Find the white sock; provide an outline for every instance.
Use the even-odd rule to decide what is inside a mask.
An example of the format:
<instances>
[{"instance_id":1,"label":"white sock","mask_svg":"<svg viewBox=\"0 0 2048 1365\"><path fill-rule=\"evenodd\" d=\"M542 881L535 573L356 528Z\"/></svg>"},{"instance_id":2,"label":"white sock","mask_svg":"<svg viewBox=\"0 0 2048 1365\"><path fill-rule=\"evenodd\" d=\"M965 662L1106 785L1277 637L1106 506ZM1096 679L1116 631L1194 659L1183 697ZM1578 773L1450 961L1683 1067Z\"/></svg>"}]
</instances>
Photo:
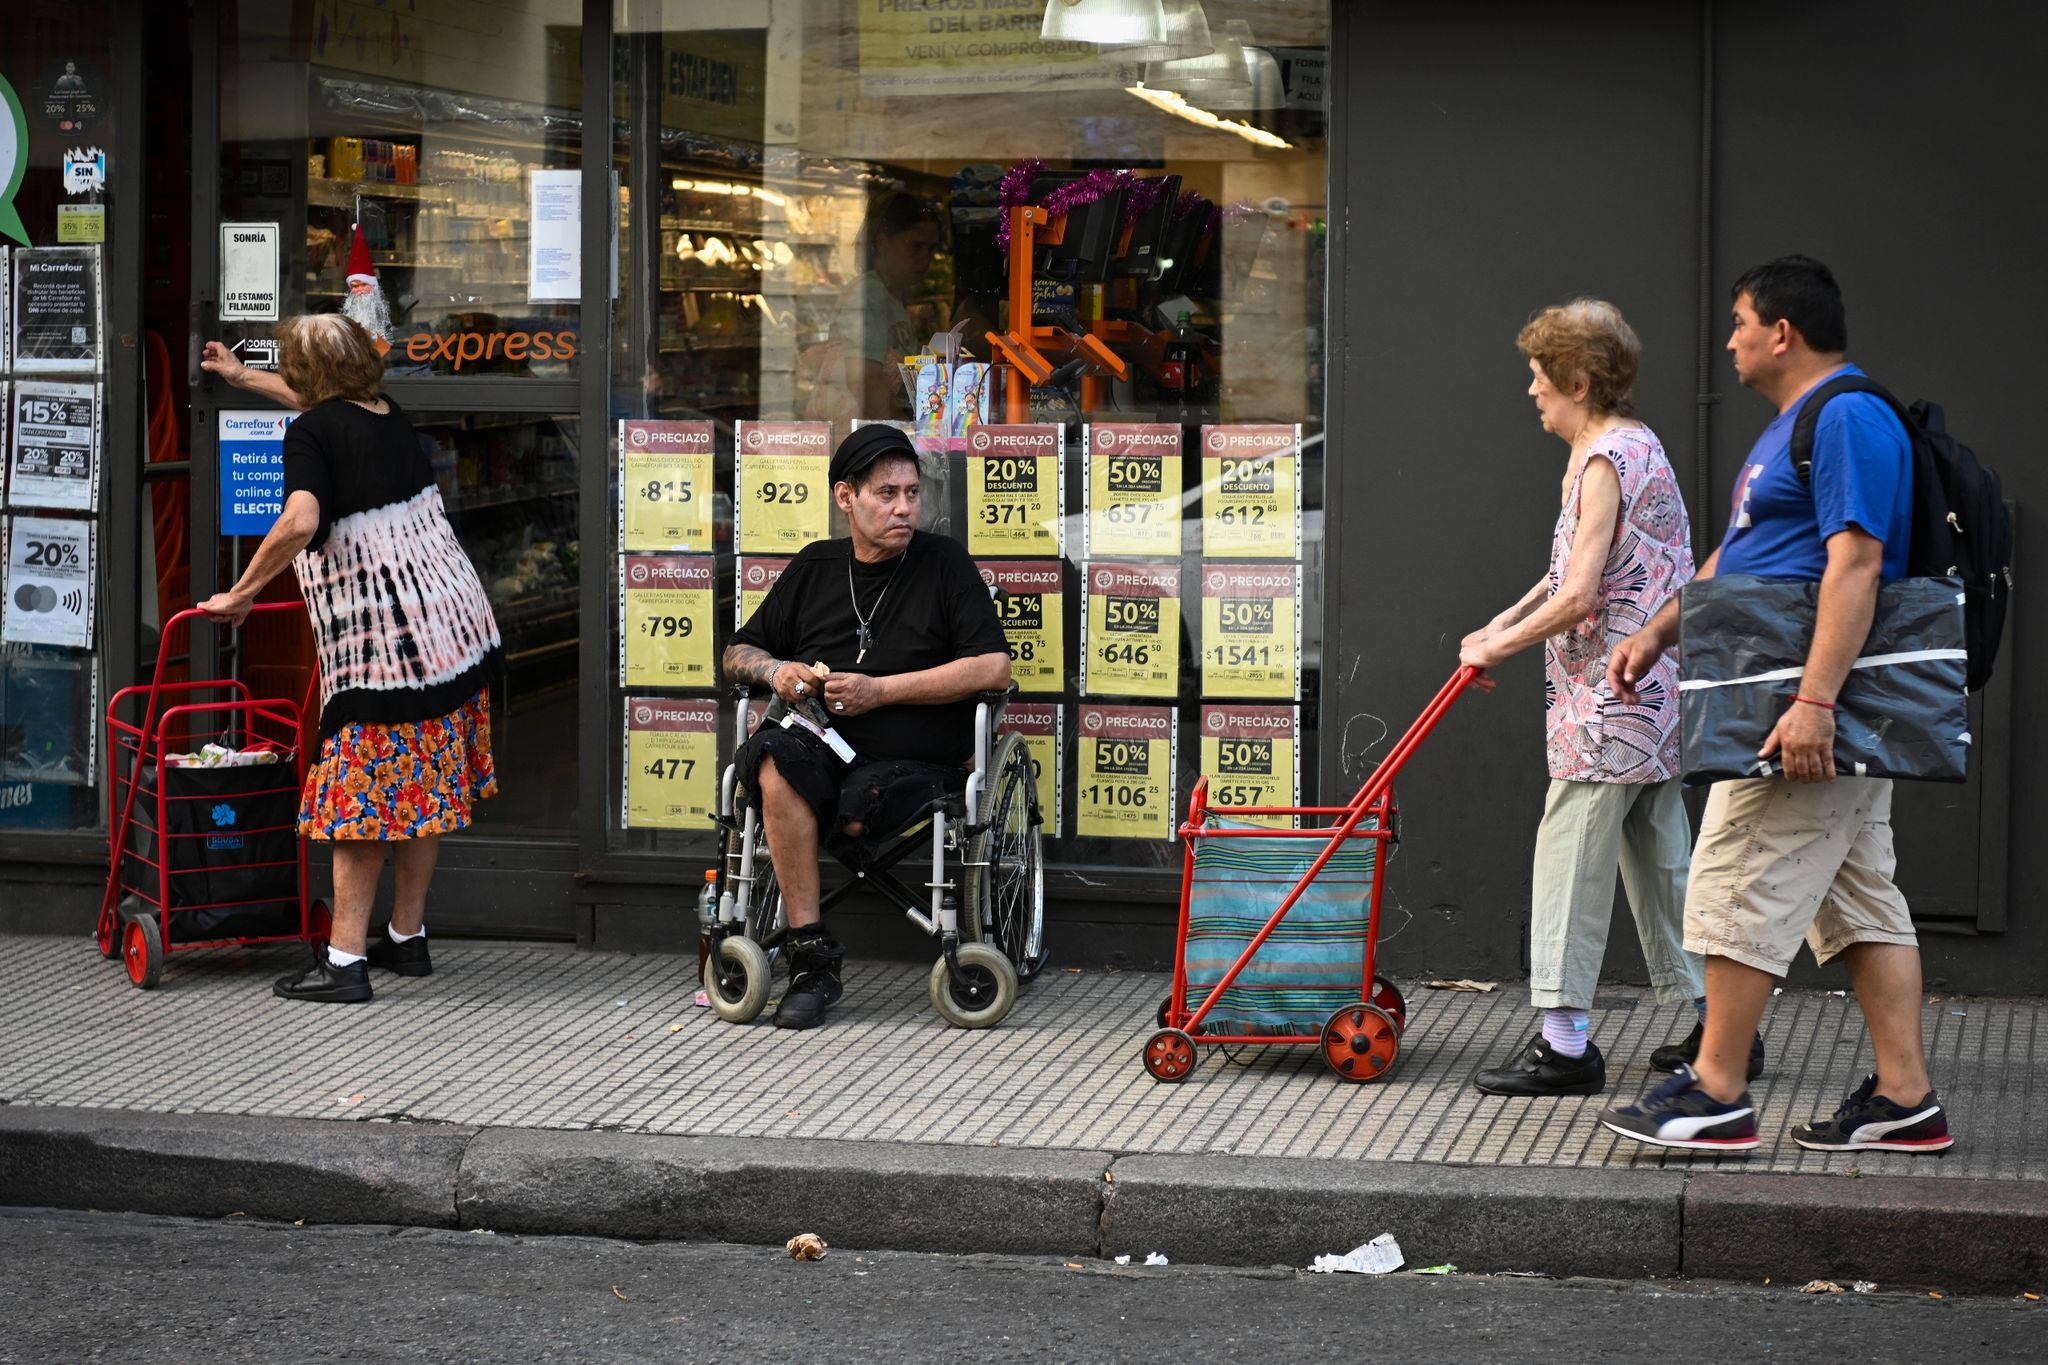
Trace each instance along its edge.
<instances>
[{"instance_id":1,"label":"white sock","mask_svg":"<svg viewBox=\"0 0 2048 1365\"><path fill-rule=\"evenodd\" d=\"M363 955L350 953L341 950L330 943L327 948L327 955L329 963L335 967L346 967L366 960Z\"/></svg>"},{"instance_id":2,"label":"white sock","mask_svg":"<svg viewBox=\"0 0 2048 1365\"><path fill-rule=\"evenodd\" d=\"M393 944L403 943L426 935L423 924L419 930L410 934L401 933L394 928L387 926L386 937Z\"/></svg>"}]
</instances>

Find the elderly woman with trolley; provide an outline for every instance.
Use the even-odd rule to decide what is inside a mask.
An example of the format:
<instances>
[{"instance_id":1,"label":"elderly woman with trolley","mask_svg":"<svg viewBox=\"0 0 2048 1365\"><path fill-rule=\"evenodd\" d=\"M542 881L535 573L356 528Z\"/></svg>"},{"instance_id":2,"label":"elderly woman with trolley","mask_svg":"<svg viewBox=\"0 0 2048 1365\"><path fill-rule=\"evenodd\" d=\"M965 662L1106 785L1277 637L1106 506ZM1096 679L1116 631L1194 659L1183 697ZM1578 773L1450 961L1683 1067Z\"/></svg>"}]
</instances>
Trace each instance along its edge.
<instances>
[{"instance_id":1,"label":"elderly woman with trolley","mask_svg":"<svg viewBox=\"0 0 2048 1365\"><path fill-rule=\"evenodd\" d=\"M311 618L322 684L318 754L309 766L298 825L302 836L332 843L335 890L331 942L317 945L311 965L276 982L274 993L284 999L351 1003L371 1000L370 966L417 978L432 972L424 926L425 902L443 835L468 826L476 803L497 790L490 735L491 697L502 694L504 662L500 635L481 582L446 516L429 460L404 412L380 390L383 363L367 331L341 314L290 318L277 329L282 345L277 374L247 369L217 342L208 342L202 365L230 382L303 411L286 431L284 509L237 583L199 605L213 620L239 626L264 587L288 565L294 568ZM388 850L395 863L395 900L387 936L367 943L373 898Z\"/></svg>"}]
</instances>

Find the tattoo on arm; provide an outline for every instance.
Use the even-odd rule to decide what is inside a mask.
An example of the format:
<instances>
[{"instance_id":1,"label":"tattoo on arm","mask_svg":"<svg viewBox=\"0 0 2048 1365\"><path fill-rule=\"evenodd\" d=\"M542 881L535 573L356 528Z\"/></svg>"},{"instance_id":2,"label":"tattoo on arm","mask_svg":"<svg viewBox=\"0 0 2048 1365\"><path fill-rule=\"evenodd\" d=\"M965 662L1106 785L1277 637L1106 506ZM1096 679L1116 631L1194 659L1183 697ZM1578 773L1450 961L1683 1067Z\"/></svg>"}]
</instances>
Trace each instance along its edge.
<instances>
[{"instance_id":1,"label":"tattoo on arm","mask_svg":"<svg viewBox=\"0 0 2048 1365\"><path fill-rule=\"evenodd\" d=\"M731 680L772 687L774 672L783 661L778 660L767 651L758 647L744 644L734 644L727 649L724 661L725 670Z\"/></svg>"}]
</instances>

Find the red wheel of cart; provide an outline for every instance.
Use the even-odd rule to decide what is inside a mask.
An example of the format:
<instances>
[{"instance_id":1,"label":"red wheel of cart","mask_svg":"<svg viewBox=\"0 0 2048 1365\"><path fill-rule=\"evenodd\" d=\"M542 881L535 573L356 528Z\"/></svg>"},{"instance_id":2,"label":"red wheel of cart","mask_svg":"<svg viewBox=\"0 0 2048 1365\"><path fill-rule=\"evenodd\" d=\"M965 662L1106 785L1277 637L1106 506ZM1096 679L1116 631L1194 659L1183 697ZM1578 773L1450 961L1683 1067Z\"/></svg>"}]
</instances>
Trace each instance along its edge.
<instances>
[{"instance_id":1,"label":"red wheel of cart","mask_svg":"<svg viewBox=\"0 0 2048 1365\"><path fill-rule=\"evenodd\" d=\"M119 921L114 911L110 909L101 911L96 927L96 944L103 958L113 959L122 955L121 941L122 935Z\"/></svg>"},{"instance_id":2,"label":"red wheel of cart","mask_svg":"<svg viewBox=\"0 0 2048 1365\"><path fill-rule=\"evenodd\" d=\"M160 928L155 915L139 914L127 920L122 936L122 954L126 972L132 984L143 990L153 990L160 981L165 954Z\"/></svg>"},{"instance_id":3,"label":"red wheel of cart","mask_svg":"<svg viewBox=\"0 0 2048 1365\"><path fill-rule=\"evenodd\" d=\"M314 942L326 942L331 939L332 921L331 909L324 899L314 899L310 905L307 920L308 938Z\"/></svg>"},{"instance_id":4,"label":"red wheel of cart","mask_svg":"<svg viewBox=\"0 0 2048 1365\"><path fill-rule=\"evenodd\" d=\"M1362 1002L1336 1011L1323 1027L1320 1042L1323 1059L1338 1076L1351 1081L1366 1082L1379 1080L1392 1068L1399 1052L1401 1026L1390 1012L1374 1004Z\"/></svg>"},{"instance_id":5,"label":"red wheel of cart","mask_svg":"<svg viewBox=\"0 0 2048 1365\"><path fill-rule=\"evenodd\" d=\"M1382 976L1375 976L1370 1003L1389 1014L1401 1030L1405 1032L1406 1020L1406 1007L1405 998L1393 982Z\"/></svg>"},{"instance_id":6,"label":"red wheel of cart","mask_svg":"<svg viewBox=\"0 0 2048 1365\"><path fill-rule=\"evenodd\" d=\"M1181 1081L1194 1070L1197 1058L1193 1039L1184 1031L1169 1028L1161 1030L1149 1039L1143 1053L1143 1061L1146 1069L1156 1080L1169 1083Z\"/></svg>"}]
</instances>

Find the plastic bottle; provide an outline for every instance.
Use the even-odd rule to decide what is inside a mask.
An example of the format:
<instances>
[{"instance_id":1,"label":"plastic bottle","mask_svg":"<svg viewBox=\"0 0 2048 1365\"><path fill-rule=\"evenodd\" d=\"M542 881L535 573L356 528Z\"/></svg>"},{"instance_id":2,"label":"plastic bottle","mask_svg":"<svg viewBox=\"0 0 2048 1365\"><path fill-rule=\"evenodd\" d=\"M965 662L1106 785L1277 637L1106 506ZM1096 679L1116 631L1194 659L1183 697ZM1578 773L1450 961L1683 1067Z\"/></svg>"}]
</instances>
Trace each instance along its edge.
<instances>
[{"instance_id":1,"label":"plastic bottle","mask_svg":"<svg viewBox=\"0 0 2048 1365\"><path fill-rule=\"evenodd\" d=\"M718 918L718 884L719 872L715 867L704 871L704 884L697 903L697 915L699 927L699 938L698 949L700 978L709 956Z\"/></svg>"}]
</instances>

